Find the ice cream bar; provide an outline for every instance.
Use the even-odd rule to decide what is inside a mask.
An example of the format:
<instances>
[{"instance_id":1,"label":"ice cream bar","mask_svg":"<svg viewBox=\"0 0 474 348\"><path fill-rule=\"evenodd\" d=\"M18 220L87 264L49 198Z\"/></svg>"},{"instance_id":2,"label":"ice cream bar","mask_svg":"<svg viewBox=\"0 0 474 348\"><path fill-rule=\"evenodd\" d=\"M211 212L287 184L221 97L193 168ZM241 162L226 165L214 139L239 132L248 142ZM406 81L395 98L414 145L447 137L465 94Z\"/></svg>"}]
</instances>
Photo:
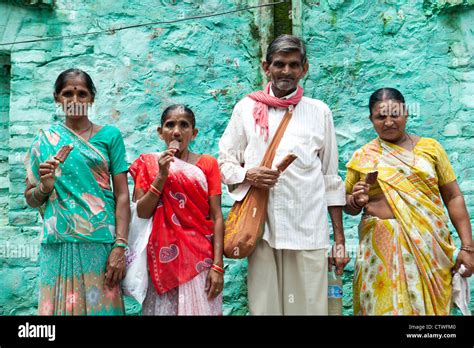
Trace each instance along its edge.
<instances>
[{"instance_id":1,"label":"ice cream bar","mask_svg":"<svg viewBox=\"0 0 474 348\"><path fill-rule=\"evenodd\" d=\"M62 163L64 163L70 153L73 149L75 147L71 144L67 144L69 145L63 145L58 151L54 157L57 160Z\"/></svg>"},{"instance_id":2,"label":"ice cream bar","mask_svg":"<svg viewBox=\"0 0 474 348\"><path fill-rule=\"evenodd\" d=\"M180 147L180 142L176 140L172 140L169 144L169 149L175 149L179 151Z\"/></svg>"},{"instance_id":3,"label":"ice cream bar","mask_svg":"<svg viewBox=\"0 0 474 348\"><path fill-rule=\"evenodd\" d=\"M365 179L365 182L370 185L374 184L376 181L378 176L378 172L379 171L375 170L368 173Z\"/></svg>"},{"instance_id":4,"label":"ice cream bar","mask_svg":"<svg viewBox=\"0 0 474 348\"><path fill-rule=\"evenodd\" d=\"M279 172L283 172L293 161L297 159L297 156L293 153L289 153L289 154L285 156L281 162L276 165L276 167Z\"/></svg>"}]
</instances>

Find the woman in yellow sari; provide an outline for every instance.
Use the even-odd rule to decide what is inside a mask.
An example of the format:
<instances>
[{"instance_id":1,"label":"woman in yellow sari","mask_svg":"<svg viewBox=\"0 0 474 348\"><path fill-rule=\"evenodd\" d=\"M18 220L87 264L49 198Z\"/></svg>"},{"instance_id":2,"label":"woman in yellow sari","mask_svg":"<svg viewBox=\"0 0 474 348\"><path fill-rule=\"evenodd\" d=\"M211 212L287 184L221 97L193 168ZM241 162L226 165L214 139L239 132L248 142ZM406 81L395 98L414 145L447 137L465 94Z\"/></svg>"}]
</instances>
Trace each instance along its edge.
<instances>
[{"instance_id":1,"label":"woman in yellow sari","mask_svg":"<svg viewBox=\"0 0 474 348\"><path fill-rule=\"evenodd\" d=\"M456 177L445 151L437 141L406 133L405 128L408 116L404 98L400 92L391 88L382 88L373 93L369 101L370 117L378 137L355 152L347 165L346 187L347 197L346 212L352 215L363 213L359 228L359 248L355 266L353 290L355 315L449 315L452 299L452 274L463 264L466 269L461 276L469 277L474 270L474 247L470 222L463 196L456 181ZM444 211L443 201L461 241L460 251L455 258L456 247L448 229L448 218ZM378 174L377 180L371 186L365 182L368 173L377 170Z\"/></svg>"}]
</instances>

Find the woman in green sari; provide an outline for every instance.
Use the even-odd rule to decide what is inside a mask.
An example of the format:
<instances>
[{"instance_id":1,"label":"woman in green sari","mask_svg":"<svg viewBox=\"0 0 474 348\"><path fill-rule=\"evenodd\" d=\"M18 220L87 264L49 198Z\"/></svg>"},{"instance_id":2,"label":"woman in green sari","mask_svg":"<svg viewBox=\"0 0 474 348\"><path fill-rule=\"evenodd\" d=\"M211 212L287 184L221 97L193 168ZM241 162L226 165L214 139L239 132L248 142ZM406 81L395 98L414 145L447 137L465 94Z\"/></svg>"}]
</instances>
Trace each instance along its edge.
<instances>
[{"instance_id":1,"label":"woman in green sari","mask_svg":"<svg viewBox=\"0 0 474 348\"><path fill-rule=\"evenodd\" d=\"M51 125L48 130L41 130L35 139L25 160L27 175L25 196L28 204L39 209L43 219L43 233L40 254L40 272L39 315L124 315L124 307L119 284L125 273L125 249L127 245L128 227L130 217L129 196L126 173L128 168L123 140L120 132L116 127L95 125L88 119L88 107L94 102L95 88L89 74L77 69L69 69L60 74L56 81L54 97L56 102L61 105L65 115L65 122ZM58 162L57 152L66 145L72 145L72 150L64 162Z\"/></svg>"}]
</instances>

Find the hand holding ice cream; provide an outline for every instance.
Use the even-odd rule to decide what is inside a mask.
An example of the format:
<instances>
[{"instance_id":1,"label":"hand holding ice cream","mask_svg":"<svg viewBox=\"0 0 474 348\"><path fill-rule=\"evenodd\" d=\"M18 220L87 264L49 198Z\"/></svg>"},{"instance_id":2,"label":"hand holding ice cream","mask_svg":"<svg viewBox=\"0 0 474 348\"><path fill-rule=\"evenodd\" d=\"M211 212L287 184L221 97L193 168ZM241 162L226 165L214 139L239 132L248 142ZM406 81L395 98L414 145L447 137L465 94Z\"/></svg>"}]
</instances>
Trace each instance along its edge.
<instances>
[{"instance_id":1,"label":"hand holding ice cream","mask_svg":"<svg viewBox=\"0 0 474 348\"><path fill-rule=\"evenodd\" d=\"M174 154L177 154L175 153L179 152L180 148L180 142L177 140L173 140L169 143L168 148L170 150L175 150Z\"/></svg>"}]
</instances>

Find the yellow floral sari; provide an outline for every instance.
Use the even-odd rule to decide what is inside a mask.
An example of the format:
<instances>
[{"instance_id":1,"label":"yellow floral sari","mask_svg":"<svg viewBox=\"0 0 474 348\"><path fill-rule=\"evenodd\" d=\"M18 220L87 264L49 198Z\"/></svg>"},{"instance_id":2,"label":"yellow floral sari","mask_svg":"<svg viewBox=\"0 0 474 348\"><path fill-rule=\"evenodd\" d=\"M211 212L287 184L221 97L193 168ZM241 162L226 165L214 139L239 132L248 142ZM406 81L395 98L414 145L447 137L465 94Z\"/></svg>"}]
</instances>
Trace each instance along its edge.
<instances>
[{"instance_id":1,"label":"yellow floral sari","mask_svg":"<svg viewBox=\"0 0 474 348\"><path fill-rule=\"evenodd\" d=\"M455 247L448 228L448 221L440 195L439 187L457 179L445 151L439 143L430 138L421 138L412 152L377 138L356 151L347 166L346 189L348 193L352 192L352 188L357 181L364 180L367 173L372 170L376 164L379 172L377 183L370 188L369 197L383 192L396 218L383 220L372 216L364 215L359 226L359 252L356 260L353 289L354 293L354 315L449 315L451 306L453 254Z\"/></svg>"}]
</instances>

